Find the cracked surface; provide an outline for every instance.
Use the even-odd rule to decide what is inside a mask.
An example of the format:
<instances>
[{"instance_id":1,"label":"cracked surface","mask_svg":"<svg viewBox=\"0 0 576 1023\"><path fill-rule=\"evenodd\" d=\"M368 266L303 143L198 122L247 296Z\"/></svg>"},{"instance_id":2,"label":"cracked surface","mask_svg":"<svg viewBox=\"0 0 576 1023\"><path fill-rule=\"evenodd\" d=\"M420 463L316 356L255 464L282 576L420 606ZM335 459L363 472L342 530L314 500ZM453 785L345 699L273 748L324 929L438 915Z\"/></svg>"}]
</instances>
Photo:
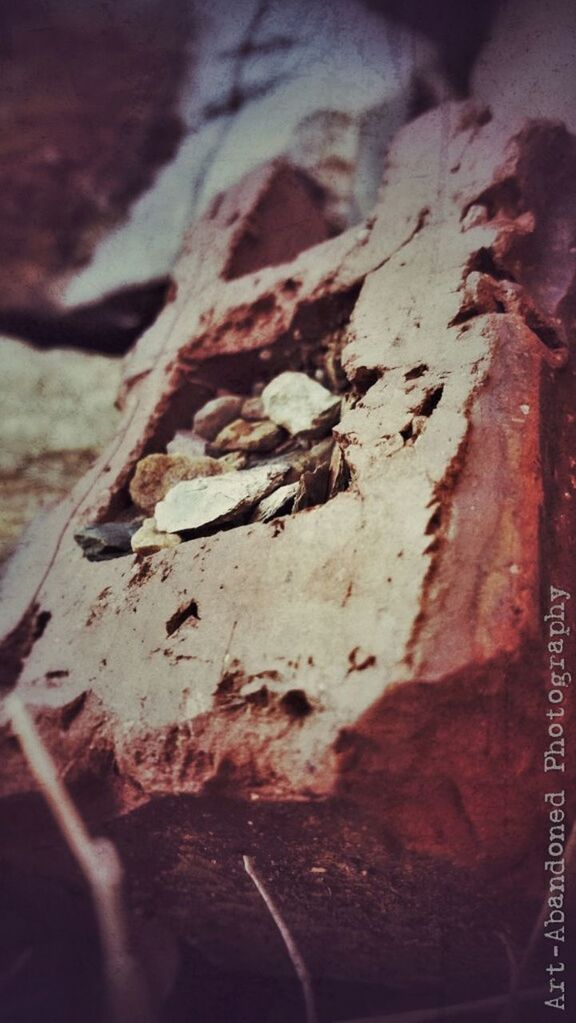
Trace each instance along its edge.
<instances>
[{"instance_id":1,"label":"cracked surface","mask_svg":"<svg viewBox=\"0 0 576 1023\"><path fill-rule=\"evenodd\" d=\"M70 779L95 771L126 811L154 796L188 794L272 804L343 798L381 838L379 856L429 857L473 876L479 868L499 873L527 863L538 818L540 686L535 657L542 577L539 522L545 506L545 409L565 357L565 334L556 309L561 298L549 287L531 288L536 266L560 259L545 231L538 248L541 180L537 155L553 136L566 162L573 158L570 136L544 124L508 144L484 113L456 104L434 112L401 132L391 156L382 198L368 227L319 244L292 261L225 282L228 254L273 179L257 173L227 195L214 215L194 226L177 274L178 294L126 363L123 423L114 443L69 499L31 532L5 574L7 641L22 669L17 686L24 699L37 706L39 719ZM351 485L325 505L273 523L256 523L162 552L143 563L134 559L85 565L71 537L77 523L107 515L121 500L135 463L203 395L212 374L250 375L264 350L272 361L336 328L343 331L342 363L351 385L336 432ZM343 957L364 976L368 963L354 950L367 905L360 894L348 923L321 961L323 971L339 970ZM16 635L31 607L50 617L28 650ZM322 904L306 938L313 958L319 955L328 909ZM398 970L386 963L390 936L373 955L374 973ZM12 792L23 784L16 753L7 748L6 763L14 766ZM218 928L218 950L235 947L206 910L204 922ZM296 835L282 862L304 855ZM266 960L269 951L258 938L251 953ZM182 927L197 938L192 911ZM221 863L212 871L215 885L223 885Z\"/></svg>"}]
</instances>

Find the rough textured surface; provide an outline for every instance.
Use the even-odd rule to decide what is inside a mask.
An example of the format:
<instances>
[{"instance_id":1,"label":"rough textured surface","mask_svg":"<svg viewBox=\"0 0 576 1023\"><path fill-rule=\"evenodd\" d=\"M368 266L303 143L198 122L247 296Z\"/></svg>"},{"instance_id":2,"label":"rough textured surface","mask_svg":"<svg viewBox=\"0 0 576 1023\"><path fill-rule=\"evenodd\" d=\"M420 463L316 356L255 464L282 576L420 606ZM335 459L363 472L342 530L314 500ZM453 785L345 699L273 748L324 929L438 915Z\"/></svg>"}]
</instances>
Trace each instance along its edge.
<instances>
[{"instance_id":1,"label":"rough textured surface","mask_svg":"<svg viewBox=\"0 0 576 1023\"><path fill-rule=\"evenodd\" d=\"M253 854L278 897L315 975L386 979L393 984L460 984L469 991L505 985L506 962L494 935L503 929L520 941L540 894L541 866L534 839L542 822L542 675L538 658L541 608L551 583L569 588L560 555L574 520L566 482L555 482L554 465L568 465L557 435L572 428L566 403L574 386L573 369L566 365L566 331L574 314L574 141L560 126L534 124L513 140L480 109L450 104L401 132L393 149L380 202L370 223L302 253L295 261L230 281L225 270L263 188L261 175L252 175L191 231L173 300L125 364L123 424L111 446L69 500L31 529L4 574L4 676L36 710L39 724L72 783L92 777L117 805L108 822L134 870L137 903L152 905L213 958L243 968L282 969L281 954L240 875L242 853ZM325 504L276 521L254 523L186 543L141 562L130 557L98 566L83 562L71 535L80 522L110 519L126 508L128 480L139 457L162 446L215 385L248 394L254 381L306 367L309 354L334 330L344 331L342 361L349 383L336 433L349 484ZM26 791L26 776L6 730L2 751L5 794ZM564 186L549 192L545 171L552 163ZM140 842L151 826L161 829L162 842ZM554 536L543 545L538 524L543 517Z\"/></svg>"}]
</instances>

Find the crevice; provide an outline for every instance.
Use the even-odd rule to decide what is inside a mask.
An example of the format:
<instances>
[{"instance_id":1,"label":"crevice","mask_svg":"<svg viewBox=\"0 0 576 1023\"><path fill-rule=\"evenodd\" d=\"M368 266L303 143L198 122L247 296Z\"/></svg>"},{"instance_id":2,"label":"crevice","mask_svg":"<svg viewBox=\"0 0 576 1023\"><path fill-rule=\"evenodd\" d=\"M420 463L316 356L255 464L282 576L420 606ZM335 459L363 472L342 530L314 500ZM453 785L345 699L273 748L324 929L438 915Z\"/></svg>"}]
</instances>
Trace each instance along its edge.
<instances>
[{"instance_id":1,"label":"crevice","mask_svg":"<svg viewBox=\"0 0 576 1023\"><path fill-rule=\"evenodd\" d=\"M464 220L470 208L479 205L486 208L489 221L500 217L515 221L525 210L521 189L517 177L511 176L490 186L464 208L461 220Z\"/></svg>"},{"instance_id":2,"label":"crevice","mask_svg":"<svg viewBox=\"0 0 576 1023\"><path fill-rule=\"evenodd\" d=\"M45 611L41 611L36 615L34 629L32 638L34 643L40 639L44 633L46 628L52 617L51 612Z\"/></svg>"},{"instance_id":3,"label":"crevice","mask_svg":"<svg viewBox=\"0 0 576 1023\"><path fill-rule=\"evenodd\" d=\"M528 327L539 339L545 347L552 351L556 351L567 348L564 340L560 335L560 329L540 315L540 313L531 305L523 310L525 323Z\"/></svg>"},{"instance_id":4,"label":"crevice","mask_svg":"<svg viewBox=\"0 0 576 1023\"><path fill-rule=\"evenodd\" d=\"M428 392L420 406L416 409L414 415L419 416L430 417L438 406L442 398L444 391L444 385L440 385Z\"/></svg>"},{"instance_id":5,"label":"crevice","mask_svg":"<svg viewBox=\"0 0 576 1023\"><path fill-rule=\"evenodd\" d=\"M178 609L168 620L165 627L167 636L171 636L187 621L191 618L199 622L200 618L197 602L193 600L186 605Z\"/></svg>"},{"instance_id":6,"label":"crevice","mask_svg":"<svg viewBox=\"0 0 576 1023\"><path fill-rule=\"evenodd\" d=\"M448 324L449 327L453 327L460 326L479 316L484 315L488 312L498 314L502 314L507 312L505 304L499 300L494 300L494 305L492 309L488 310L475 303L466 306L459 311Z\"/></svg>"},{"instance_id":7,"label":"crevice","mask_svg":"<svg viewBox=\"0 0 576 1023\"><path fill-rule=\"evenodd\" d=\"M404 374L404 379L407 381L420 378L427 373L429 368L426 364L422 363L410 370Z\"/></svg>"},{"instance_id":8,"label":"crevice","mask_svg":"<svg viewBox=\"0 0 576 1023\"><path fill-rule=\"evenodd\" d=\"M466 266L466 276L474 271L491 276L495 281L504 280L516 283L516 280L509 270L498 264L495 259L492 251L488 248L482 247L472 254Z\"/></svg>"},{"instance_id":9,"label":"crevice","mask_svg":"<svg viewBox=\"0 0 576 1023\"><path fill-rule=\"evenodd\" d=\"M18 624L6 638L0 647L0 688L10 690L17 682L23 667L24 662L35 644L43 635L52 617L51 613L47 611L38 611L38 604L33 604L24 615Z\"/></svg>"},{"instance_id":10,"label":"crevice","mask_svg":"<svg viewBox=\"0 0 576 1023\"><path fill-rule=\"evenodd\" d=\"M470 439L471 427L469 422L467 431L443 477L436 485L430 505L431 515L424 532L432 538L425 551L430 557L430 562L423 581L420 602L420 609L414 621L410 638L407 644L406 663L411 669L414 665L415 654L429 611L429 607L433 598L433 588L441 567L443 551L446 545L446 537L449 525L451 506L455 486L464 464Z\"/></svg>"}]
</instances>

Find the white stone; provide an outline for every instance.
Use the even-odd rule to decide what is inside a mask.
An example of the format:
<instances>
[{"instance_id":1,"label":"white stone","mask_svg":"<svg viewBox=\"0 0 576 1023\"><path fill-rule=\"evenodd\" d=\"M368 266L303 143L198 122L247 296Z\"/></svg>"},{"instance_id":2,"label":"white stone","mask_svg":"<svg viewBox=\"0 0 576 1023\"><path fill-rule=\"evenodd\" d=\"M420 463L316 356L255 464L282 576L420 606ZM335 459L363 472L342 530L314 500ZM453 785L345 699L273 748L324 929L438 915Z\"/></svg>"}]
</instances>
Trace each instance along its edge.
<instances>
[{"instance_id":1,"label":"white stone","mask_svg":"<svg viewBox=\"0 0 576 1023\"><path fill-rule=\"evenodd\" d=\"M141 527L135 532L131 538L131 545L133 553L142 554L149 554L154 553L160 550L174 547L181 543L180 537L175 534L157 531L156 523L154 518L145 518Z\"/></svg>"},{"instance_id":2,"label":"white stone","mask_svg":"<svg viewBox=\"0 0 576 1023\"><path fill-rule=\"evenodd\" d=\"M299 482L295 482L280 487L269 495L260 501L252 516L252 521L256 522L260 521L267 522L280 512L289 502L294 500L299 488Z\"/></svg>"},{"instance_id":3,"label":"white stone","mask_svg":"<svg viewBox=\"0 0 576 1023\"><path fill-rule=\"evenodd\" d=\"M182 454L192 458L203 457L206 452L206 441L201 437L192 431L186 430L181 430L176 432L174 436L168 443L165 450L169 454Z\"/></svg>"},{"instance_id":4,"label":"white stone","mask_svg":"<svg viewBox=\"0 0 576 1023\"><path fill-rule=\"evenodd\" d=\"M267 385L262 394L262 399L267 416L276 424L285 428L292 435L315 433L324 425L328 428L336 421L341 402L340 397L334 395L316 381L301 372L286 371L274 379Z\"/></svg>"},{"instance_id":5,"label":"white stone","mask_svg":"<svg viewBox=\"0 0 576 1023\"><path fill-rule=\"evenodd\" d=\"M290 468L285 464L272 466L262 466L242 471L227 473L223 476L205 477L179 483L169 491L165 498L156 506L155 518L158 529L170 533L188 530L195 530L229 521L249 510L280 483Z\"/></svg>"}]
</instances>

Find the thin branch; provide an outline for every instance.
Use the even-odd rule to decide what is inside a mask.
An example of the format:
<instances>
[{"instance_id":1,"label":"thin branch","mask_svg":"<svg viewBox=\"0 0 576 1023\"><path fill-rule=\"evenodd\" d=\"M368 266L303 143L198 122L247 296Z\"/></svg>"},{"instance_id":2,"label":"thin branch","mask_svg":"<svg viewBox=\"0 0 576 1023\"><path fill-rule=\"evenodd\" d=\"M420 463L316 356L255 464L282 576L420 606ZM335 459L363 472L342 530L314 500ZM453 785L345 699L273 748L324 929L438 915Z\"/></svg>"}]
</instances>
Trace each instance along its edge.
<instances>
[{"instance_id":1,"label":"thin branch","mask_svg":"<svg viewBox=\"0 0 576 1023\"><path fill-rule=\"evenodd\" d=\"M376 1016L365 1017L351 1020L341 1021L339 1023L441 1023L448 1018L471 1013L483 1013L502 1006L508 1002L511 994L507 993L502 995L461 1004ZM546 997L547 988L522 990L515 995L519 1001L533 1001Z\"/></svg>"},{"instance_id":2,"label":"thin branch","mask_svg":"<svg viewBox=\"0 0 576 1023\"><path fill-rule=\"evenodd\" d=\"M108 840L100 838L93 840L58 775L55 764L46 748L30 715L19 697L13 693L5 699L5 706L25 757L72 853L77 860L91 892L98 925L103 956L103 964L109 1007L107 1019L115 1023L154 1023L147 986L139 964L130 947L127 918L122 897L123 871L116 849Z\"/></svg>"},{"instance_id":3,"label":"thin branch","mask_svg":"<svg viewBox=\"0 0 576 1023\"><path fill-rule=\"evenodd\" d=\"M244 868L256 887L276 925L281 935L301 985L305 1003L307 1023L318 1023L318 1019L310 976L307 967L291 934L279 910L258 874L250 857L245 855L243 858Z\"/></svg>"}]
</instances>

